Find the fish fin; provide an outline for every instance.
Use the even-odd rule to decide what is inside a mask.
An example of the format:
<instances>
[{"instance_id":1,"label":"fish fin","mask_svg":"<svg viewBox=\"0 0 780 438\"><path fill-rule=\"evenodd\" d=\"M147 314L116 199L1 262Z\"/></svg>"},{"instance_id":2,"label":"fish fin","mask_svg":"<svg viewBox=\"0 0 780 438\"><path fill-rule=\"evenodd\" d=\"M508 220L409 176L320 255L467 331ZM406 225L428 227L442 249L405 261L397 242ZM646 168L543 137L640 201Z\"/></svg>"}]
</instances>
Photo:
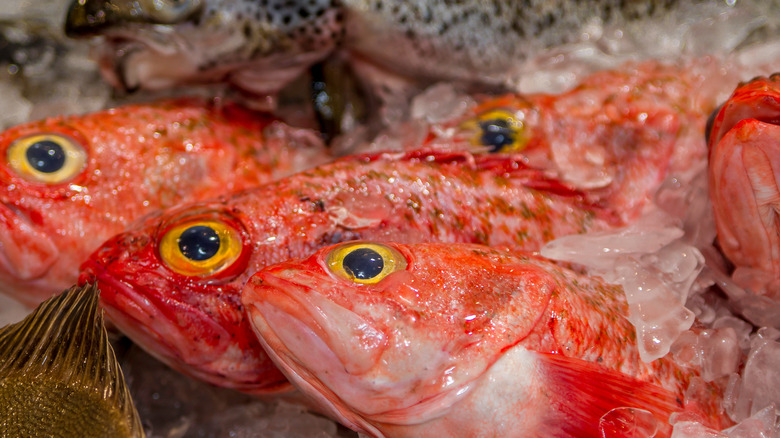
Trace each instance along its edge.
<instances>
[{"instance_id":1,"label":"fish fin","mask_svg":"<svg viewBox=\"0 0 780 438\"><path fill-rule=\"evenodd\" d=\"M628 438L653 436L653 429L657 428L657 437L671 432L669 418L672 413L683 410L682 400L671 392L654 384L642 381L591 362L556 354L538 353L543 372L549 381L555 410L562 415L563 419L553 417L554 424L550 425L552 430L564 432L565 436L585 438L594 437ZM657 421L647 421L647 416L641 416L642 411L648 411ZM603 431L601 425L602 419L608 422ZM555 432L549 436L558 436L561 432Z\"/></svg>"},{"instance_id":2,"label":"fish fin","mask_svg":"<svg viewBox=\"0 0 780 438\"><path fill-rule=\"evenodd\" d=\"M23 320L0 329L0 401L3 406L3 415L10 415L12 419L0 418L0 424L13 428L15 423L25 422L22 430L29 432L41 415L24 415L31 399L35 402L35 411L63 411L45 418L41 427L87 436L86 431L123 432L120 436L143 437L144 431L103 323L103 315L98 303L99 291L96 285L86 284L80 287L75 286L45 301ZM61 406L68 403L74 405L67 409ZM47 400L55 406L45 406ZM112 421L110 425L99 425ZM97 413L103 413L99 419Z\"/></svg>"}]
</instances>

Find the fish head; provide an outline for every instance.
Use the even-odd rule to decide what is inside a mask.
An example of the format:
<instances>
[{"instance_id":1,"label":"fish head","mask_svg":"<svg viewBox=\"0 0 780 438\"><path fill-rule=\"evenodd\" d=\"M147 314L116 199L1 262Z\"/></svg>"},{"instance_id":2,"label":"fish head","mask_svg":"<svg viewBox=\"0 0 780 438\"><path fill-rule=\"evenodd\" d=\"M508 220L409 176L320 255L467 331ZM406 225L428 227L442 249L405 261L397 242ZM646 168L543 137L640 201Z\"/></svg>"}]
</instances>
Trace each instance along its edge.
<instances>
[{"instance_id":1,"label":"fish head","mask_svg":"<svg viewBox=\"0 0 780 438\"><path fill-rule=\"evenodd\" d=\"M334 49L341 35L341 12L332 0L301 2L238 0L74 0L68 12L65 25L66 34L73 37L104 36L96 50L104 76L116 86L128 90L139 89L161 89L181 84L229 81L247 90L267 95L281 88L308 67Z\"/></svg>"},{"instance_id":2,"label":"fish head","mask_svg":"<svg viewBox=\"0 0 780 438\"><path fill-rule=\"evenodd\" d=\"M31 306L72 285L78 277L79 264L106 239L121 231L134 220L154 209L168 207L180 202L214 196L224 190L236 189L268 179L271 172L235 151L262 149L263 137L258 134L270 120L261 118L250 123L239 107L221 111L202 99L176 99L136 105L129 105L84 115L52 118L18 125L0 134L0 277L5 291ZM239 167L246 175L230 170ZM225 137L233 142L228 146Z\"/></svg>"},{"instance_id":3,"label":"fish head","mask_svg":"<svg viewBox=\"0 0 780 438\"><path fill-rule=\"evenodd\" d=\"M246 228L223 202L190 204L149 215L126 231L111 238L95 251L82 266L80 282L96 280L101 288L101 302L110 321L148 352L181 372L216 385L248 392L273 392L289 388L285 378L262 351L244 316L240 301L240 291L248 276L246 272L252 250Z\"/></svg>"},{"instance_id":4,"label":"fish head","mask_svg":"<svg viewBox=\"0 0 780 438\"><path fill-rule=\"evenodd\" d=\"M98 245L85 232L88 227L84 221L99 220L90 213L90 193L88 188L95 183L94 170L98 166L91 137L76 124L59 119L24 124L7 130L0 135L0 251L0 280L3 284L2 290L31 306L68 287L74 278L77 266L61 257L63 245L85 241L87 245Z\"/></svg>"},{"instance_id":5,"label":"fish head","mask_svg":"<svg viewBox=\"0 0 780 438\"><path fill-rule=\"evenodd\" d=\"M243 290L242 300L254 328L267 351L294 384L310 396L330 415L352 428L376 434L383 424L406 425L424 422L441 414L469 391L470 384L498 359L504 350L516 344L533 330L548 304L552 289L542 273L534 268L509 262L496 252L474 245L419 244L411 245L363 241L355 241L324 248L306 260L293 260L265 268L254 275ZM527 288L508 285L520 272L525 276Z\"/></svg>"},{"instance_id":6,"label":"fish head","mask_svg":"<svg viewBox=\"0 0 780 438\"><path fill-rule=\"evenodd\" d=\"M718 241L725 255L738 267L754 268L775 275L780 274L780 218L777 213L780 209L780 191L777 186L780 179L780 75L776 74L769 77L760 77L740 85L731 96L713 116L709 133L709 187L718 234Z\"/></svg>"}]
</instances>

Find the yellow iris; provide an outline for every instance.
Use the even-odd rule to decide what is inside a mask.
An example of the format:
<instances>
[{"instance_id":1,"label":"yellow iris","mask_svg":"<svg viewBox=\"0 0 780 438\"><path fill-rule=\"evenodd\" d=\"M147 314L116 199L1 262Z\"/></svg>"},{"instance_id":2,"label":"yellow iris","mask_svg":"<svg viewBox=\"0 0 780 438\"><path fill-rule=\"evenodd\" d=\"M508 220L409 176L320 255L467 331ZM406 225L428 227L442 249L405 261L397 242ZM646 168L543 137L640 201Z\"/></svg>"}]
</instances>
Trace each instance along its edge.
<instances>
[{"instance_id":1,"label":"yellow iris","mask_svg":"<svg viewBox=\"0 0 780 438\"><path fill-rule=\"evenodd\" d=\"M220 272L233 264L241 254L243 245L239 232L231 226L216 220L202 218L188 221L173 227L164 234L159 244L159 253L161 258L168 267L179 274L190 276L207 276Z\"/></svg>"},{"instance_id":2,"label":"yellow iris","mask_svg":"<svg viewBox=\"0 0 780 438\"><path fill-rule=\"evenodd\" d=\"M58 184L68 181L83 171L86 166L87 158L87 153L74 139L64 135L52 133L27 135L16 140L8 147L6 155L9 167L20 176L30 181L51 184Z\"/></svg>"},{"instance_id":3,"label":"yellow iris","mask_svg":"<svg viewBox=\"0 0 780 438\"><path fill-rule=\"evenodd\" d=\"M462 128L476 132L471 141L474 145L487 147L490 152L499 152L504 153L517 152L523 150L528 142L527 135L525 131L523 122L517 118L514 114L506 110L500 109L493 109L480 114L474 119L466 121L462 124Z\"/></svg>"},{"instance_id":4,"label":"yellow iris","mask_svg":"<svg viewBox=\"0 0 780 438\"><path fill-rule=\"evenodd\" d=\"M343 244L336 247L329 252L326 258L326 264L333 273L343 278L361 284L373 284L377 283L392 273L407 268L407 262L404 256L394 248L383 244L360 242Z\"/></svg>"}]
</instances>

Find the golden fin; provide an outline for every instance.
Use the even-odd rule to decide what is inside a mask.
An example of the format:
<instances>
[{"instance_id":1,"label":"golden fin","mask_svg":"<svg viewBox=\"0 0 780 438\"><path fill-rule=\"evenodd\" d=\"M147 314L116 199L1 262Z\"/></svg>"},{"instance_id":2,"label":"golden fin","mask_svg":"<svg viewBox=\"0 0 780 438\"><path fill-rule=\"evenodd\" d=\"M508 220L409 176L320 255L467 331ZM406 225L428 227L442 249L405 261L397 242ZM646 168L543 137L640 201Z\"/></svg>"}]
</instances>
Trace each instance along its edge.
<instances>
[{"instance_id":1,"label":"golden fin","mask_svg":"<svg viewBox=\"0 0 780 438\"><path fill-rule=\"evenodd\" d=\"M144 432L104 326L102 313L98 305L99 289L94 285L87 284L82 287L74 287L44 302L22 321L0 329L0 437L32 437L37 436L72 437L144 437Z\"/></svg>"}]
</instances>

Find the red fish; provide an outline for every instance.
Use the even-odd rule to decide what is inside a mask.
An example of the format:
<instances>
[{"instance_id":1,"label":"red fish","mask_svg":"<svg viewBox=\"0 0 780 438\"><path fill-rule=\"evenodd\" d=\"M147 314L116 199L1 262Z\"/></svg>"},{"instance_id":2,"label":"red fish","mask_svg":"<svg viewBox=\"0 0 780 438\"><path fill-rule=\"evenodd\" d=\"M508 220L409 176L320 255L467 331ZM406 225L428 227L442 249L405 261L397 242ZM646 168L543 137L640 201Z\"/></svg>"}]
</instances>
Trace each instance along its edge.
<instances>
[{"instance_id":1,"label":"red fish","mask_svg":"<svg viewBox=\"0 0 780 438\"><path fill-rule=\"evenodd\" d=\"M618 69L600 72L588 77L576 88L562 94L508 94L498 97L475 96L476 102L466 110L430 123L424 114L399 134L406 147L428 147L522 153L531 166L547 169L553 175L576 188L587 190L590 196L623 212L626 220L636 218L667 177L673 176L685 182L695 170L703 169L707 150L701 134L707 117L718 105L713 90L732 83L718 75L717 63L698 60L685 65L666 64L656 61L625 64ZM385 148L394 137L391 133L377 143Z\"/></svg>"},{"instance_id":2,"label":"red fish","mask_svg":"<svg viewBox=\"0 0 780 438\"><path fill-rule=\"evenodd\" d=\"M780 166L780 73L767 77L759 77L740 85L713 118L709 133L709 186L717 227L719 244L727 258L739 268L748 268L767 273L769 278L776 279L780 273L780 235L778 231L778 210L780 206L780 192L778 185Z\"/></svg>"},{"instance_id":3,"label":"red fish","mask_svg":"<svg viewBox=\"0 0 780 438\"><path fill-rule=\"evenodd\" d=\"M270 117L259 115L232 104L193 99L180 99L147 104L130 105L86 115L53 118L20 125L0 133L0 288L31 307L77 281L79 264L106 239L123 230L129 223L154 210L219 195L224 192L259 185L326 159L326 150L314 134L290 128Z\"/></svg>"},{"instance_id":4,"label":"red fish","mask_svg":"<svg viewBox=\"0 0 780 438\"><path fill-rule=\"evenodd\" d=\"M256 188L212 201L181 206L162 213L109 240L84 263L82 281L96 275L102 291L101 298L110 320L141 346L179 370L218 385L236 388L248 392L266 392L289 388L286 380L265 355L249 326L240 303L240 291L253 273L268 265L309 254L323 246L358 238L392 239L404 242L432 241L477 242L492 245L506 245L533 250L559 236L607 228L620 223L612 213L582 200L583 196L507 155L419 152L349 157Z\"/></svg>"},{"instance_id":5,"label":"red fish","mask_svg":"<svg viewBox=\"0 0 780 438\"><path fill-rule=\"evenodd\" d=\"M683 410L716 427L729 423L716 414L721 396L714 386L705 385L696 397L686 400L685 393L698 370L682 368L666 357L646 364L640 360L633 328L627 319L628 308L621 288L581 275L535 256L469 244L402 244L356 241L323 248L305 260L293 260L263 269L251 278L241 296L252 324L269 354L294 384L334 418L353 429L377 437L467 436L472 437L602 437L602 429L646 423L646 428L629 432L629 426L605 436L669 436L669 414Z\"/></svg>"}]
</instances>

